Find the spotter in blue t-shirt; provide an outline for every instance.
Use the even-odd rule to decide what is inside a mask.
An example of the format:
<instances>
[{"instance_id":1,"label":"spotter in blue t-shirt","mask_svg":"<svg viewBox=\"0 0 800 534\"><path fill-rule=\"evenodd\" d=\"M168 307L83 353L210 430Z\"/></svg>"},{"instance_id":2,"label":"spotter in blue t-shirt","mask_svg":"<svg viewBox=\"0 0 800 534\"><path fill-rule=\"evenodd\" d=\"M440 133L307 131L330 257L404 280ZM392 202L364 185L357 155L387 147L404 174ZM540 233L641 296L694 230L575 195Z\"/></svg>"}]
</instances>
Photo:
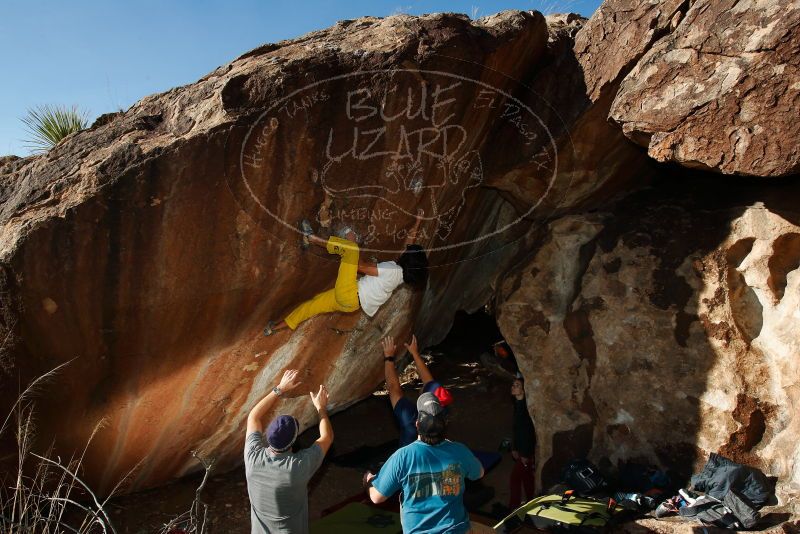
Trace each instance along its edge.
<instances>
[{"instance_id":1,"label":"spotter in blue t-shirt","mask_svg":"<svg viewBox=\"0 0 800 534\"><path fill-rule=\"evenodd\" d=\"M372 483L373 487L382 495L388 497L402 489L401 517L405 533L448 533L459 534L466 533L470 527L469 517L463 502L465 479L476 480L482 476L482 467L479 461L465 445L447 440L435 445L430 445L419 440L399 449L388 459Z\"/></svg>"}]
</instances>

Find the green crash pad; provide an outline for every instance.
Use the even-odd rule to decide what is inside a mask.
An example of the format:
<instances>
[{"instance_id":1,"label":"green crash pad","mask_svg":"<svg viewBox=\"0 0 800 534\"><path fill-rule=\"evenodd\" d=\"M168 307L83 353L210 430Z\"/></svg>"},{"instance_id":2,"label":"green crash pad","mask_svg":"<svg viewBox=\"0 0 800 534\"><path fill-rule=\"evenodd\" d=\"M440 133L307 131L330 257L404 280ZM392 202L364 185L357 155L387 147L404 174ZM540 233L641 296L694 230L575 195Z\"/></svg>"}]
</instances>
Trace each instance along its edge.
<instances>
[{"instance_id":1,"label":"green crash pad","mask_svg":"<svg viewBox=\"0 0 800 534\"><path fill-rule=\"evenodd\" d=\"M375 533L394 534L403 534L399 514L360 503L350 503L342 508L312 523L310 529L310 534L371 534Z\"/></svg>"},{"instance_id":2,"label":"green crash pad","mask_svg":"<svg viewBox=\"0 0 800 534\"><path fill-rule=\"evenodd\" d=\"M532 500L518 508L508 516L494 526L495 531L501 533L514 532L518 527L526 524L543 530L575 528L582 527L587 530L595 529L599 532L610 523L613 515L624 510L616 507L616 503L610 504L597 499L576 497L571 490L562 495L553 494L540 496Z\"/></svg>"}]
</instances>

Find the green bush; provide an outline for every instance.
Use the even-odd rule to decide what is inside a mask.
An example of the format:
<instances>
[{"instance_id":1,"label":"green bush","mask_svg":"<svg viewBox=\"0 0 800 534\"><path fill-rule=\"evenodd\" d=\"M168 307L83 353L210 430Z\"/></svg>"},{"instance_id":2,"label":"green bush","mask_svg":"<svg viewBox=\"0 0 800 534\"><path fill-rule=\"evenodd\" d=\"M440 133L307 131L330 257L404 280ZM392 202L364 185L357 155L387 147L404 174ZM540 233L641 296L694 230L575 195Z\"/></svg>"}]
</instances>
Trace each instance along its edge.
<instances>
[{"instance_id":1,"label":"green bush","mask_svg":"<svg viewBox=\"0 0 800 534\"><path fill-rule=\"evenodd\" d=\"M45 152L57 144L68 135L84 129L88 127L88 116L86 112L79 110L76 105L69 108L65 106L42 105L28 110L28 114L20 120L25 124L29 137L25 139L26 147L36 153Z\"/></svg>"}]
</instances>

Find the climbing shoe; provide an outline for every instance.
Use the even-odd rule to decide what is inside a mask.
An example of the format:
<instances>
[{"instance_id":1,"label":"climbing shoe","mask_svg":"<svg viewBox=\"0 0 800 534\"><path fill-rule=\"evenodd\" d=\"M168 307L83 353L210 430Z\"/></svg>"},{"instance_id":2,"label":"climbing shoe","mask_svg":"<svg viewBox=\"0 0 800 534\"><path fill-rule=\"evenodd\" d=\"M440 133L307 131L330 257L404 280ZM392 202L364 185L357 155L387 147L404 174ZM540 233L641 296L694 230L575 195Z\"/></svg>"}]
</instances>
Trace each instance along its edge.
<instances>
[{"instance_id":1,"label":"climbing shoe","mask_svg":"<svg viewBox=\"0 0 800 534\"><path fill-rule=\"evenodd\" d=\"M300 230L302 234L302 240L301 247L306 250L310 245L309 236L314 234L314 232L310 222L304 218L300 224Z\"/></svg>"},{"instance_id":2,"label":"climbing shoe","mask_svg":"<svg viewBox=\"0 0 800 534\"><path fill-rule=\"evenodd\" d=\"M664 501L655 508L655 517L659 519L669 515L676 514L678 513L680 508L686 504L681 497L682 496L674 496Z\"/></svg>"},{"instance_id":3,"label":"climbing shoe","mask_svg":"<svg viewBox=\"0 0 800 534\"><path fill-rule=\"evenodd\" d=\"M276 332L275 328L277 324L273 321L269 321L267 325L263 330L264 336L270 336Z\"/></svg>"}]
</instances>

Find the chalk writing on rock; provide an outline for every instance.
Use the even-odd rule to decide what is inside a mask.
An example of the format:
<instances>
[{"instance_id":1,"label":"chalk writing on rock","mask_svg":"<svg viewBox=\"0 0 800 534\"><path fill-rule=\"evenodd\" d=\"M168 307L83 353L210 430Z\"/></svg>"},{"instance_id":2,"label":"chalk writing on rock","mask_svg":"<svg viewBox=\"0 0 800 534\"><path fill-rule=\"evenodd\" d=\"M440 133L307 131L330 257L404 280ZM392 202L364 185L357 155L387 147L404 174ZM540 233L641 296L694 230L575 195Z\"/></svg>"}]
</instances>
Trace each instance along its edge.
<instances>
[{"instance_id":1,"label":"chalk writing on rock","mask_svg":"<svg viewBox=\"0 0 800 534\"><path fill-rule=\"evenodd\" d=\"M531 168L548 179L541 198L548 194L557 163L556 145L543 123L525 103L512 96L515 87L495 87L454 73L400 69L388 71L360 71L313 82L281 98L252 121L239 146L239 154L228 177L232 190L247 197L246 209L258 209L270 217L253 217L272 232L276 223L295 232L300 218L316 219L319 226L354 228L361 237L363 249L378 252L399 252L417 215L423 220L417 240L429 250L453 248L492 237L527 219L530 211L475 238L460 240L453 231L481 187L487 186L492 173L505 172L496 164L495 152L514 154L517 166ZM487 161L494 162L491 170L486 167ZM315 206L308 214L309 202Z\"/></svg>"}]
</instances>

